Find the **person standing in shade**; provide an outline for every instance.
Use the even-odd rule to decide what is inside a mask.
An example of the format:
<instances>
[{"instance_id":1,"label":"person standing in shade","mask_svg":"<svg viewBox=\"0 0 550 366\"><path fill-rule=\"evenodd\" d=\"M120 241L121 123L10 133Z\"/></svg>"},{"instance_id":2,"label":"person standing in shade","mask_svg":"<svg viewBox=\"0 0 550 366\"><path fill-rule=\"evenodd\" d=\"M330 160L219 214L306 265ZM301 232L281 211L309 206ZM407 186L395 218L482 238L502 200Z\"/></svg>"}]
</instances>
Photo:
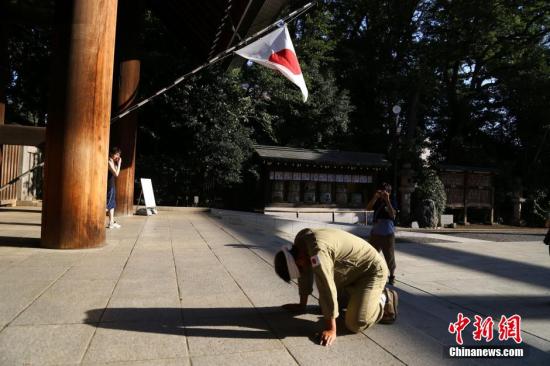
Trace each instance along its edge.
<instances>
[{"instance_id":1,"label":"person standing in shade","mask_svg":"<svg viewBox=\"0 0 550 366\"><path fill-rule=\"evenodd\" d=\"M367 206L367 210L374 210L373 219L373 225L368 242L378 251L382 250L385 259L389 269L389 284L394 285L396 264L394 251L395 245L395 228L394 221L396 214L395 206L390 200L392 188L388 183L382 183Z\"/></svg>"},{"instance_id":2,"label":"person standing in shade","mask_svg":"<svg viewBox=\"0 0 550 366\"><path fill-rule=\"evenodd\" d=\"M112 147L110 153L108 163L108 174L107 197L107 209L109 217L109 223L107 228L111 229L116 228L122 227L116 222L115 223L114 212L116 205L116 194L115 181L118 176L120 172L121 166L121 149L117 147Z\"/></svg>"}]
</instances>

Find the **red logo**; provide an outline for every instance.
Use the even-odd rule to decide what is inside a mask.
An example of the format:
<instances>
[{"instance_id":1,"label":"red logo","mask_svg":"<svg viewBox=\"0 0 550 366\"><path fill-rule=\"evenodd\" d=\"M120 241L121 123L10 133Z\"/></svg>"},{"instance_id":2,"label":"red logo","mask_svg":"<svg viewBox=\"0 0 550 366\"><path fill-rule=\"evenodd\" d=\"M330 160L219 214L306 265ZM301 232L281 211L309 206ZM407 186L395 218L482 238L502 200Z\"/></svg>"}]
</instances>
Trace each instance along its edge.
<instances>
[{"instance_id":1,"label":"red logo","mask_svg":"<svg viewBox=\"0 0 550 366\"><path fill-rule=\"evenodd\" d=\"M473 339L480 342L484 338L487 343L493 339L493 328L494 322L491 315L484 319L480 315L475 315L475 320L473 324L475 328L473 335Z\"/></svg>"},{"instance_id":2,"label":"red logo","mask_svg":"<svg viewBox=\"0 0 550 366\"><path fill-rule=\"evenodd\" d=\"M310 260L312 267L316 267L320 265L319 257L316 255L311 257L310 256Z\"/></svg>"},{"instance_id":3,"label":"red logo","mask_svg":"<svg viewBox=\"0 0 550 366\"><path fill-rule=\"evenodd\" d=\"M456 343L460 345L463 345L462 332L471 321L468 317L464 317L462 313L458 313L457 320L457 322L449 324L448 331L452 334L456 334Z\"/></svg>"},{"instance_id":4,"label":"red logo","mask_svg":"<svg viewBox=\"0 0 550 366\"><path fill-rule=\"evenodd\" d=\"M503 341L512 339L518 344L522 342L521 331L521 316L516 314L509 317L502 315L498 324L499 340ZM485 342L490 342L493 338L495 322L491 316L484 318L478 315L475 315L473 325L475 329L472 333L474 341L479 341L485 338ZM456 343L462 345L463 343L462 332L471 322L470 318L466 317L461 313L458 313L456 322L450 323L448 329L449 333L456 335Z\"/></svg>"},{"instance_id":5,"label":"red logo","mask_svg":"<svg viewBox=\"0 0 550 366\"><path fill-rule=\"evenodd\" d=\"M502 315L498 325L499 333L499 340L507 340L511 338L518 344L522 342L521 331L521 316L515 314L507 318L503 315Z\"/></svg>"}]
</instances>

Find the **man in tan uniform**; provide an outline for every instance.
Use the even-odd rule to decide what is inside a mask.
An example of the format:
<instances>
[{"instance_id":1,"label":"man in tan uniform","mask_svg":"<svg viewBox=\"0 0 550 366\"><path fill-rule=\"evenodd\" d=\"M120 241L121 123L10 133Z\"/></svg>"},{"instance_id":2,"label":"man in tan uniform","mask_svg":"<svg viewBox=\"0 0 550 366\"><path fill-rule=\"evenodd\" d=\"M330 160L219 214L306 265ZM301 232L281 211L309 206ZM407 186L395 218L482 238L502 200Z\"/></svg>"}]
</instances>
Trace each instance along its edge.
<instances>
[{"instance_id":1,"label":"man in tan uniform","mask_svg":"<svg viewBox=\"0 0 550 366\"><path fill-rule=\"evenodd\" d=\"M298 312L305 310L308 298L312 292L314 276L318 289L320 306L327 326L321 335L320 343L327 346L332 344L336 337L336 319L339 315L338 291L345 292L349 299L345 319L345 325L351 332L358 332L366 329L378 322L391 323L395 320L397 313L397 292L385 288L388 271L384 258L366 241L345 231L334 229L304 229L298 233L291 248L284 248L275 256L275 269L278 275L287 282L297 278L299 287L300 303L282 305L285 309Z\"/></svg>"}]
</instances>

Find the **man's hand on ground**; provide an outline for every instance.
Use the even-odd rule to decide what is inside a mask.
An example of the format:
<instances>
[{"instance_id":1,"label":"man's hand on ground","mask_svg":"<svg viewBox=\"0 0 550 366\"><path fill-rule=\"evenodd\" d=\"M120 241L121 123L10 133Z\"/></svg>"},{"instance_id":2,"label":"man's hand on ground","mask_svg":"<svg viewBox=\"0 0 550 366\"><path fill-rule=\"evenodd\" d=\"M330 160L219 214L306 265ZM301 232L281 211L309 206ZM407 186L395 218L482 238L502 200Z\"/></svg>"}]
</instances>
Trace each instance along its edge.
<instances>
[{"instance_id":1,"label":"man's hand on ground","mask_svg":"<svg viewBox=\"0 0 550 366\"><path fill-rule=\"evenodd\" d=\"M321 334L320 337L320 344L324 346L329 346L333 344L336 338L337 327L336 326L336 319L334 318L328 318L324 318L326 326L325 329Z\"/></svg>"},{"instance_id":2,"label":"man's hand on ground","mask_svg":"<svg viewBox=\"0 0 550 366\"><path fill-rule=\"evenodd\" d=\"M290 303L292 304L288 304L282 305L282 308L290 312L296 313L300 313L305 312L306 308L306 306L298 303Z\"/></svg>"},{"instance_id":3,"label":"man's hand on ground","mask_svg":"<svg viewBox=\"0 0 550 366\"><path fill-rule=\"evenodd\" d=\"M336 330L326 330L322 332L320 338L320 344L324 346L329 346L333 344L336 338Z\"/></svg>"}]
</instances>

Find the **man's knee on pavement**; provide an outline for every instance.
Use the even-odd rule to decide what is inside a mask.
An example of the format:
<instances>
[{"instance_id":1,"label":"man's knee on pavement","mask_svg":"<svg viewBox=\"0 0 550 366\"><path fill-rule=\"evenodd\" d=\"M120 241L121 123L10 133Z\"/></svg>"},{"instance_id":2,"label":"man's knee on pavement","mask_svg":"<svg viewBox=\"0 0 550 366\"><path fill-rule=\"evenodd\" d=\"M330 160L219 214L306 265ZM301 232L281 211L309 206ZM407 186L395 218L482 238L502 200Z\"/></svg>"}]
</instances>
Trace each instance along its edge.
<instances>
[{"instance_id":1,"label":"man's knee on pavement","mask_svg":"<svg viewBox=\"0 0 550 366\"><path fill-rule=\"evenodd\" d=\"M345 322L346 328L350 331L354 333L357 333L361 331L365 330L370 327L376 323L376 318L372 321L364 320L352 319L352 317L347 317L346 315Z\"/></svg>"},{"instance_id":2,"label":"man's knee on pavement","mask_svg":"<svg viewBox=\"0 0 550 366\"><path fill-rule=\"evenodd\" d=\"M365 323L361 324L357 321L355 320L351 320L347 317L346 316L345 322L346 328L350 331L354 333L357 333L361 331L365 327Z\"/></svg>"},{"instance_id":3,"label":"man's knee on pavement","mask_svg":"<svg viewBox=\"0 0 550 366\"><path fill-rule=\"evenodd\" d=\"M382 319L384 312L384 306L379 302L375 307L370 310L365 313L358 312L351 311L347 311L345 317L345 324L347 329L353 333L357 333L365 330L377 323Z\"/></svg>"},{"instance_id":4,"label":"man's knee on pavement","mask_svg":"<svg viewBox=\"0 0 550 366\"><path fill-rule=\"evenodd\" d=\"M346 313L345 323L346 327L349 331L354 333L358 333L368 328L377 323L377 316L370 319L361 319L361 317L353 316L352 317L350 313Z\"/></svg>"}]
</instances>

